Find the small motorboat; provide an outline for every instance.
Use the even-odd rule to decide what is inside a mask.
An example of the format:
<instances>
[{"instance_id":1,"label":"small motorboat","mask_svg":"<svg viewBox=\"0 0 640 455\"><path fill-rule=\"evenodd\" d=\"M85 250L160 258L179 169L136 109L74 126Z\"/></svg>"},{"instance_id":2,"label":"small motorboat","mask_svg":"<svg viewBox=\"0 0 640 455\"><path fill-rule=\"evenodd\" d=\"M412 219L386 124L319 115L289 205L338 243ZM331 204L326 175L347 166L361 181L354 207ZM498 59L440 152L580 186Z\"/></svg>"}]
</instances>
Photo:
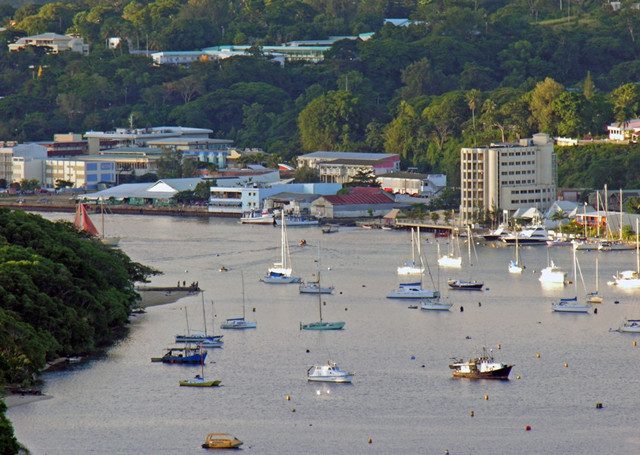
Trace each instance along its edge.
<instances>
[{"instance_id":1,"label":"small motorboat","mask_svg":"<svg viewBox=\"0 0 640 455\"><path fill-rule=\"evenodd\" d=\"M482 290L484 283L476 281L472 281L454 280L452 279L447 281L450 288L458 290Z\"/></svg>"},{"instance_id":2,"label":"small motorboat","mask_svg":"<svg viewBox=\"0 0 640 455\"><path fill-rule=\"evenodd\" d=\"M207 435L205 442L202 445L203 448L221 449L226 449L237 448L241 446L243 442L239 440L231 434L223 433L211 433Z\"/></svg>"},{"instance_id":3,"label":"small motorboat","mask_svg":"<svg viewBox=\"0 0 640 455\"><path fill-rule=\"evenodd\" d=\"M309 282L304 282L300 284L299 288L299 292L301 293L316 294L320 293L321 294L332 294L334 290L333 286L326 287L322 287L317 281L307 281Z\"/></svg>"},{"instance_id":4,"label":"small motorboat","mask_svg":"<svg viewBox=\"0 0 640 455\"><path fill-rule=\"evenodd\" d=\"M161 357L157 357L151 358L152 362L158 362L174 364L195 363L202 363L206 359L207 351L188 347L177 347L173 348L167 348L165 354Z\"/></svg>"},{"instance_id":5,"label":"small motorboat","mask_svg":"<svg viewBox=\"0 0 640 455\"><path fill-rule=\"evenodd\" d=\"M448 366L453 370L453 378L459 378L482 379L508 379L511 370L514 365L501 363L494 360L492 350L487 351L484 347L482 354L466 362L461 359L454 359L453 363Z\"/></svg>"},{"instance_id":6,"label":"small motorboat","mask_svg":"<svg viewBox=\"0 0 640 455\"><path fill-rule=\"evenodd\" d=\"M352 379L355 374L354 372L347 372L339 368L335 362L329 361L327 364L311 366L307 371L307 377L308 381L323 382L346 383L351 383Z\"/></svg>"}]
</instances>

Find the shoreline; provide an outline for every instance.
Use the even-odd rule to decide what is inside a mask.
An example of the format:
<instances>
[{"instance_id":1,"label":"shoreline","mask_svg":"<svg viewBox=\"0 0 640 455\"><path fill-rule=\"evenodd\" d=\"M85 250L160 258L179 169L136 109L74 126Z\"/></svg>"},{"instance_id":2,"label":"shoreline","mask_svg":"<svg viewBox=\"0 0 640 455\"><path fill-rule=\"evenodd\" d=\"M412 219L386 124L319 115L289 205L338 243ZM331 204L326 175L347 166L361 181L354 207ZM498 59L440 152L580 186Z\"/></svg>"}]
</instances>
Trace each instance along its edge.
<instances>
[{"instance_id":1,"label":"shoreline","mask_svg":"<svg viewBox=\"0 0 640 455\"><path fill-rule=\"evenodd\" d=\"M29 395L17 393L13 393L0 397L5 403L8 409L10 408L35 402L51 399L54 397L42 394L38 395Z\"/></svg>"}]
</instances>

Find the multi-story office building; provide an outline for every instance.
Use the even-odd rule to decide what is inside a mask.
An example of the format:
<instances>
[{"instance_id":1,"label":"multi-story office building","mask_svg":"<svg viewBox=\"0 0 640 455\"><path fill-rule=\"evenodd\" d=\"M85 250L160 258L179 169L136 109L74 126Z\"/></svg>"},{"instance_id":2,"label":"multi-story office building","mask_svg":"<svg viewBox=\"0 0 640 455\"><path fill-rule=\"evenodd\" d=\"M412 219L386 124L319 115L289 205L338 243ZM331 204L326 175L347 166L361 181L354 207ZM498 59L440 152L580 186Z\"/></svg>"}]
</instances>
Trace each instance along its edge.
<instances>
[{"instance_id":1,"label":"multi-story office building","mask_svg":"<svg viewBox=\"0 0 640 455\"><path fill-rule=\"evenodd\" d=\"M522 139L517 143L502 143L492 144L486 147L461 149L461 197L460 216L462 223L468 224L476 220L482 210L500 211L506 210L512 212L520 208L535 207L544 213L556 199L557 187L557 160L552 140L547 134L539 133L530 138Z\"/></svg>"}]
</instances>

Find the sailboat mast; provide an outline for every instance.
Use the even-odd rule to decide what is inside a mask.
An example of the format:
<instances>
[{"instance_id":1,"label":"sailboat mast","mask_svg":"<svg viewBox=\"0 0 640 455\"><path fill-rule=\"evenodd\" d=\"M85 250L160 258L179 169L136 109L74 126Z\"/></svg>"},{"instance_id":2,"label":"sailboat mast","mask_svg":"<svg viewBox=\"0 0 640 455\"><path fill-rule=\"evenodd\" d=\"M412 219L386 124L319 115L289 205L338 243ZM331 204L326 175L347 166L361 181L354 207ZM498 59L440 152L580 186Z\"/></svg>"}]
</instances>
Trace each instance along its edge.
<instances>
[{"instance_id":1,"label":"sailboat mast","mask_svg":"<svg viewBox=\"0 0 640 455\"><path fill-rule=\"evenodd\" d=\"M243 309L243 321L245 317L245 300L244 281L244 277L242 269L241 271L242 287L242 291Z\"/></svg>"},{"instance_id":2,"label":"sailboat mast","mask_svg":"<svg viewBox=\"0 0 640 455\"><path fill-rule=\"evenodd\" d=\"M640 247L639 238L638 219L636 219L636 271L639 275L640 273Z\"/></svg>"},{"instance_id":3,"label":"sailboat mast","mask_svg":"<svg viewBox=\"0 0 640 455\"><path fill-rule=\"evenodd\" d=\"M207 336L207 331L206 316L205 309L204 294L204 290L201 295L202 295L202 310L203 314L204 332L206 338Z\"/></svg>"},{"instance_id":4,"label":"sailboat mast","mask_svg":"<svg viewBox=\"0 0 640 455\"><path fill-rule=\"evenodd\" d=\"M190 333L188 317L187 308L186 306L184 307L185 313L186 322L187 330L187 334L189 337Z\"/></svg>"},{"instance_id":5,"label":"sailboat mast","mask_svg":"<svg viewBox=\"0 0 640 455\"><path fill-rule=\"evenodd\" d=\"M320 274L320 270L318 270L318 296L319 308L319 312L320 322L322 322L322 306L321 289Z\"/></svg>"},{"instance_id":6,"label":"sailboat mast","mask_svg":"<svg viewBox=\"0 0 640 455\"><path fill-rule=\"evenodd\" d=\"M622 234L623 212L622 190L621 187L619 190L620 208L620 212L619 231L619 239L622 244Z\"/></svg>"},{"instance_id":7,"label":"sailboat mast","mask_svg":"<svg viewBox=\"0 0 640 455\"><path fill-rule=\"evenodd\" d=\"M572 248L573 254L573 270L574 286L576 294L576 297L578 294L577 280L576 261L576 255L575 248Z\"/></svg>"},{"instance_id":8,"label":"sailboat mast","mask_svg":"<svg viewBox=\"0 0 640 455\"><path fill-rule=\"evenodd\" d=\"M281 263L283 267L284 268L288 267L288 263L286 262L285 261L285 248L287 248L286 243L285 223L284 214L284 209L281 209L281 219L282 223L281 232L281 241L282 245L281 252Z\"/></svg>"}]
</instances>

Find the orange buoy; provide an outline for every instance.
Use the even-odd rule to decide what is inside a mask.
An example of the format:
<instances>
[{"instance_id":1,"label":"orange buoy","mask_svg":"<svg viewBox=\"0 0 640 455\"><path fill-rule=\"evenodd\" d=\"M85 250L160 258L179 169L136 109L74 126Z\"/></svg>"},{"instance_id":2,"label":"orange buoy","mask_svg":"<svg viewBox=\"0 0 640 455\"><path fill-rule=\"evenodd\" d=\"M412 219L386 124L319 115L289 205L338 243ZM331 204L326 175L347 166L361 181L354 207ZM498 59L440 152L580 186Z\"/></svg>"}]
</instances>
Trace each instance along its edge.
<instances>
[{"instance_id":1,"label":"orange buoy","mask_svg":"<svg viewBox=\"0 0 640 455\"><path fill-rule=\"evenodd\" d=\"M474 412L472 409L470 412L470 416L473 417L474 417Z\"/></svg>"},{"instance_id":2,"label":"orange buoy","mask_svg":"<svg viewBox=\"0 0 640 455\"><path fill-rule=\"evenodd\" d=\"M525 428L526 431L531 431L531 426L527 425Z\"/></svg>"}]
</instances>

